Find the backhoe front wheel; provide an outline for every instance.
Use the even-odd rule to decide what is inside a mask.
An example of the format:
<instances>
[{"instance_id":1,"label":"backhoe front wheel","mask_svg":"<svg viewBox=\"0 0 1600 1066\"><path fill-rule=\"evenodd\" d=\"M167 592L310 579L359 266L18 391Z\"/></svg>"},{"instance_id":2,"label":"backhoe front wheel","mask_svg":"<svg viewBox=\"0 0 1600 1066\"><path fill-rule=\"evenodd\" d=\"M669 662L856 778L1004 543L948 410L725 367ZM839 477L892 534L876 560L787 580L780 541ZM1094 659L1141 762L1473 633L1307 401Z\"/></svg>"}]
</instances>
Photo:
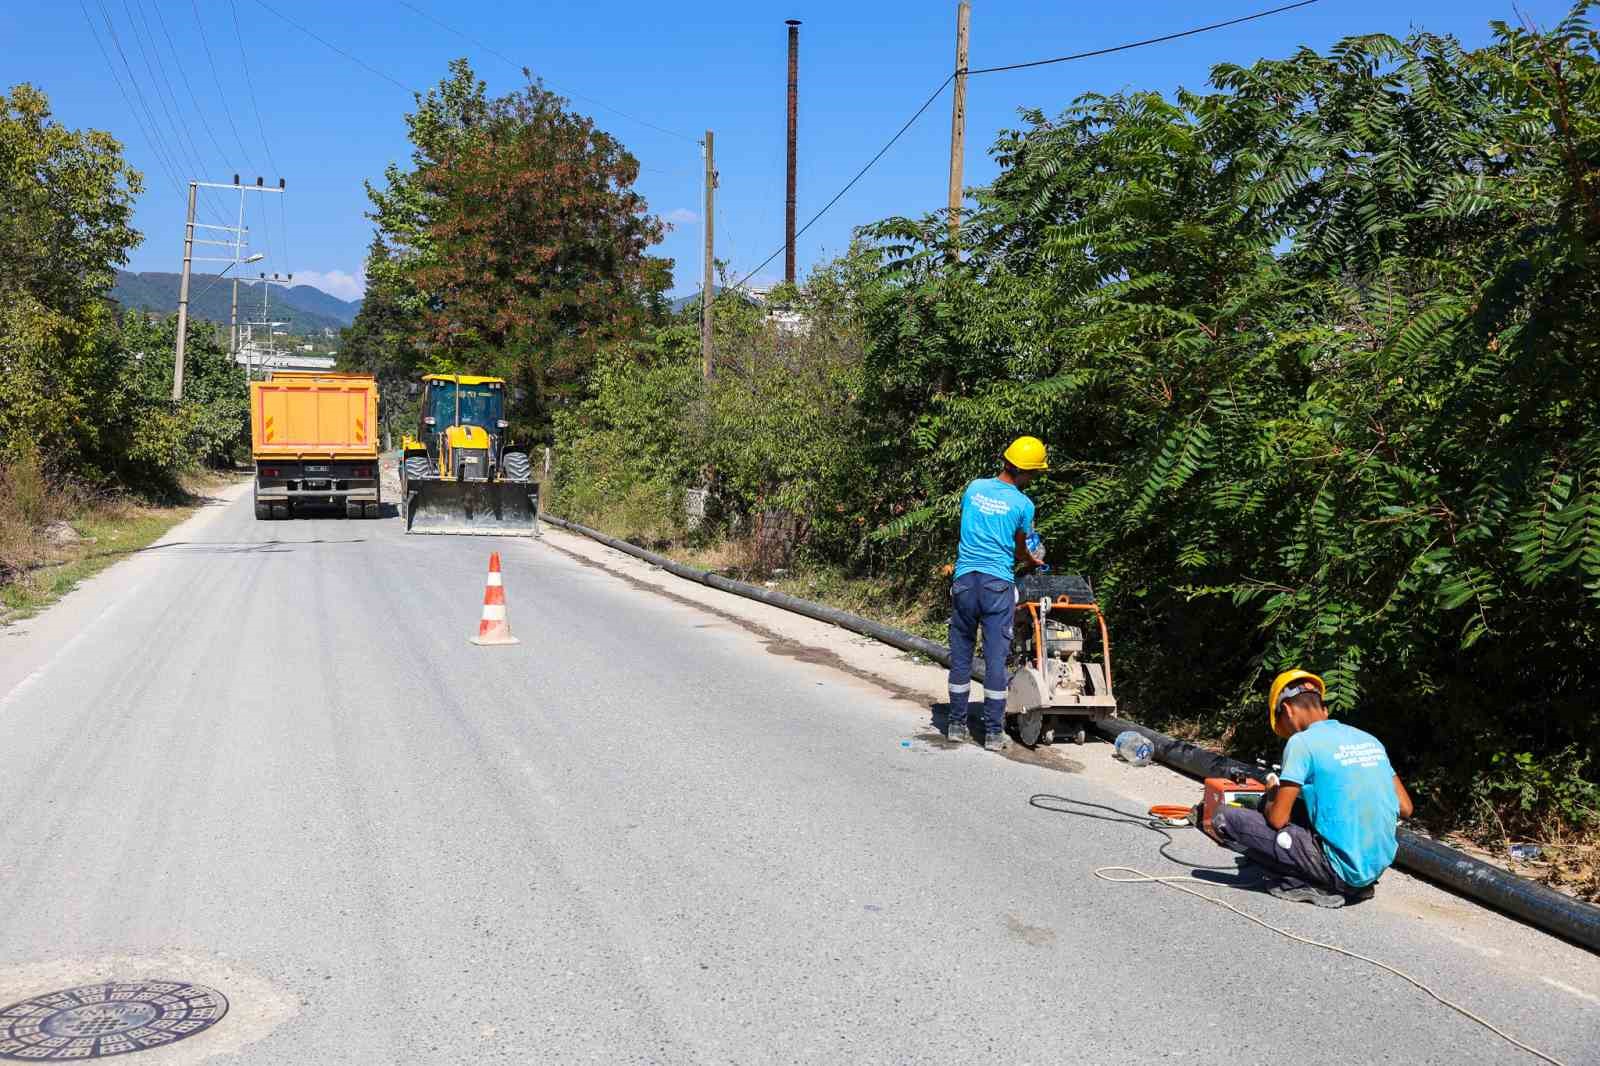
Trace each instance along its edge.
<instances>
[{"instance_id":1,"label":"backhoe front wheel","mask_svg":"<svg viewBox=\"0 0 1600 1066\"><path fill-rule=\"evenodd\" d=\"M430 458L424 455L406 457L404 461L404 471L406 479L425 479L437 476L437 472Z\"/></svg>"}]
</instances>

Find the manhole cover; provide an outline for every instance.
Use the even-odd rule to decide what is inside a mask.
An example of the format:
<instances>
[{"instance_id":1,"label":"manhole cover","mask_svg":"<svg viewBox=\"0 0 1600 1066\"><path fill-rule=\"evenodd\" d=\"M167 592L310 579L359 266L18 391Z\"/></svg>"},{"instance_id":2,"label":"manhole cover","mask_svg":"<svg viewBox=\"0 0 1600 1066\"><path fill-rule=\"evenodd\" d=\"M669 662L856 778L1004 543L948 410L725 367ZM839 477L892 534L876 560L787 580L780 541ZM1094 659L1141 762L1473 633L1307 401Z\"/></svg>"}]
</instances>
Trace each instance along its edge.
<instances>
[{"instance_id":1,"label":"manhole cover","mask_svg":"<svg viewBox=\"0 0 1600 1066\"><path fill-rule=\"evenodd\" d=\"M229 1009L225 995L208 987L181 982L143 981L92 985L46 994L0 1009L0 1060L37 1061L92 1059L149 1049L190 1037L219 1021Z\"/></svg>"}]
</instances>

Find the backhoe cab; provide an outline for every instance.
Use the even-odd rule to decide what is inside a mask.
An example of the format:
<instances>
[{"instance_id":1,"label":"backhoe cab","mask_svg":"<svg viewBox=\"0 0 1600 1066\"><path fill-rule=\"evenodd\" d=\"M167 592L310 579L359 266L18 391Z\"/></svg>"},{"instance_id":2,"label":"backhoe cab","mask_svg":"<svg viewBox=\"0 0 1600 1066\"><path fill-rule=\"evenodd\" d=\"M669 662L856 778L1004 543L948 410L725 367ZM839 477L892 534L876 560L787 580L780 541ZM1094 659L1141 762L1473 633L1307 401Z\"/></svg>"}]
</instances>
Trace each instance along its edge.
<instances>
[{"instance_id":1,"label":"backhoe cab","mask_svg":"<svg viewBox=\"0 0 1600 1066\"><path fill-rule=\"evenodd\" d=\"M528 453L506 447L505 380L491 377L434 374L422 378L422 401L417 434L403 438L402 485L405 500L407 532L519 536L537 536L538 485L532 478Z\"/></svg>"}]
</instances>

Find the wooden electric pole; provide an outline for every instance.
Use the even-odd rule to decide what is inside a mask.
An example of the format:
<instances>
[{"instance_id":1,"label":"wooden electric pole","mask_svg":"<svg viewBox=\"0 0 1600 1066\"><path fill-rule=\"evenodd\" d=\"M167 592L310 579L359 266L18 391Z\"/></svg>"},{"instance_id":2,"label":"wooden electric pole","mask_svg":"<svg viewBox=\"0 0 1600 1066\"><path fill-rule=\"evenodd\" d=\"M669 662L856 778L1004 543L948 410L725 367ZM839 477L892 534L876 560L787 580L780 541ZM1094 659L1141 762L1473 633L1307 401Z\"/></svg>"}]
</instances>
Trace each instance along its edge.
<instances>
[{"instance_id":1,"label":"wooden electric pole","mask_svg":"<svg viewBox=\"0 0 1600 1066\"><path fill-rule=\"evenodd\" d=\"M702 365L703 377L708 380L713 377L713 317L714 225L714 194L717 182L714 160L713 132L707 129L705 136L704 216L703 221L704 236L701 323Z\"/></svg>"},{"instance_id":2,"label":"wooden electric pole","mask_svg":"<svg viewBox=\"0 0 1600 1066\"><path fill-rule=\"evenodd\" d=\"M796 276L796 213L798 50L798 29L801 24L800 19L785 20L788 30L787 140L787 165L785 281L793 286Z\"/></svg>"},{"instance_id":3,"label":"wooden electric pole","mask_svg":"<svg viewBox=\"0 0 1600 1066\"><path fill-rule=\"evenodd\" d=\"M966 81L967 77L970 6L967 0L959 0L958 13L950 156L948 201L949 257L953 262L959 259L959 234L963 187L964 138L966 119Z\"/></svg>"}]
</instances>

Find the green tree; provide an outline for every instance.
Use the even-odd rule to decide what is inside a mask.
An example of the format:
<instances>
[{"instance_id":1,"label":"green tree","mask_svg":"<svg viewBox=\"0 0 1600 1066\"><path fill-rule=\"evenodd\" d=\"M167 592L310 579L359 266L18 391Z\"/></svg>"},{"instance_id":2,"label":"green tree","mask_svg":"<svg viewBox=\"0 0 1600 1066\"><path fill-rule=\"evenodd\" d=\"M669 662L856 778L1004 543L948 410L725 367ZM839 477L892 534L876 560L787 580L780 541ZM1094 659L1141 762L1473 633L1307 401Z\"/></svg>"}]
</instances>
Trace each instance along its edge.
<instances>
[{"instance_id":1,"label":"green tree","mask_svg":"<svg viewBox=\"0 0 1600 1066\"><path fill-rule=\"evenodd\" d=\"M70 130L53 121L46 96L24 83L0 98L0 455L36 449L52 472L104 474L117 465L103 438L108 397L116 393L117 356L114 320L100 298L140 237L130 226L132 202L142 188L140 175L125 164L119 143L106 132Z\"/></svg>"},{"instance_id":2,"label":"green tree","mask_svg":"<svg viewBox=\"0 0 1600 1066\"><path fill-rule=\"evenodd\" d=\"M514 411L516 433L545 436L554 399L576 396L584 374L603 350L638 336L643 325L660 316L671 263L647 254L665 230L632 187L639 166L623 146L534 80L518 92L490 101L465 60L457 60L438 88L418 97L416 111L406 117L414 149L411 170L389 167L384 188L369 187L379 239L369 254L368 275L384 299L372 312L410 323L406 333L415 368L495 372L522 386L527 400Z\"/></svg>"}]
</instances>

